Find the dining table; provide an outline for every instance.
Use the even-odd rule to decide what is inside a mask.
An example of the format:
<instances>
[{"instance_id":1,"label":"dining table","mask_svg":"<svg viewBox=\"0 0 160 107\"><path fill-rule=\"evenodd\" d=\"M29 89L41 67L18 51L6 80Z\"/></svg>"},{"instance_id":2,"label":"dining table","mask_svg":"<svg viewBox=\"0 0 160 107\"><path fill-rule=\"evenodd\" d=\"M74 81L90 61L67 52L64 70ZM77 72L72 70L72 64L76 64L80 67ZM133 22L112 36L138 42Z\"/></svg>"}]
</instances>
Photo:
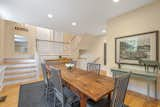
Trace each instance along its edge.
<instances>
[{"instance_id":1,"label":"dining table","mask_svg":"<svg viewBox=\"0 0 160 107\"><path fill-rule=\"evenodd\" d=\"M111 98L111 94L114 88L114 82L113 78L106 76L102 75L98 75L95 73L91 71L84 70L74 67L71 69L67 69L64 64L62 65L54 65L54 67L61 70L61 75L62 79L67 85L73 91L79 95L80 99L80 107L87 107L87 100L90 99L94 101L95 102L97 102L103 98L103 97L108 95L109 101ZM47 66L51 66L53 65L49 65Z\"/></svg>"}]
</instances>

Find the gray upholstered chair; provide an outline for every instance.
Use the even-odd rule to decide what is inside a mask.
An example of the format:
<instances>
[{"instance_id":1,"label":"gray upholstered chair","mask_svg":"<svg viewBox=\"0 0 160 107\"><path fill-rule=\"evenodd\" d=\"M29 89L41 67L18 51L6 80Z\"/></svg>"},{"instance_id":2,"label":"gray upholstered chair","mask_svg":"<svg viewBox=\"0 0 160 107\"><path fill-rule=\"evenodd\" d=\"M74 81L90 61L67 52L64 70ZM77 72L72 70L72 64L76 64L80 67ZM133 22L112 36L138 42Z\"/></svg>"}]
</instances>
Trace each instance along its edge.
<instances>
[{"instance_id":1,"label":"gray upholstered chair","mask_svg":"<svg viewBox=\"0 0 160 107\"><path fill-rule=\"evenodd\" d=\"M45 89L44 87L45 93L44 91L45 96L47 96L51 94L54 94L54 86L51 84L50 84L47 73L46 64L45 63L41 63L42 70L44 83L45 85Z\"/></svg>"},{"instance_id":2,"label":"gray upholstered chair","mask_svg":"<svg viewBox=\"0 0 160 107\"><path fill-rule=\"evenodd\" d=\"M87 71L91 71L96 72L99 76L100 72L100 67L101 65L100 64L92 63L87 63Z\"/></svg>"},{"instance_id":3,"label":"gray upholstered chair","mask_svg":"<svg viewBox=\"0 0 160 107\"><path fill-rule=\"evenodd\" d=\"M52 67L50 73L51 71L51 76L50 80L51 78L51 83L55 84L54 85L54 92L55 90L54 94L55 93L54 98L54 102L57 102L55 103L54 103L54 107L58 105L58 107L73 107L77 106L78 107L79 105L79 97L74 93L66 87L63 87L62 82L61 75L61 71L57 69Z\"/></svg>"},{"instance_id":4,"label":"gray upholstered chair","mask_svg":"<svg viewBox=\"0 0 160 107\"><path fill-rule=\"evenodd\" d=\"M130 73L123 75L116 78L115 81L115 86L111 99L111 100L110 102L108 98L104 98L98 102L95 102L91 100L88 101L87 106L88 107L127 107L124 103L124 101L126 94L127 89L129 81L129 80L131 73Z\"/></svg>"},{"instance_id":5,"label":"gray upholstered chair","mask_svg":"<svg viewBox=\"0 0 160 107\"><path fill-rule=\"evenodd\" d=\"M50 66L60 65L61 63L57 61L47 61L47 64Z\"/></svg>"},{"instance_id":6,"label":"gray upholstered chair","mask_svg":"<svg viewBox=\"0 0 160 107\"><path fill-rule=\"evenodd\" d=\"M77 61L72 61L69 63L74 64L75 68L77 65Z\"/></svg>"}]
</instances>

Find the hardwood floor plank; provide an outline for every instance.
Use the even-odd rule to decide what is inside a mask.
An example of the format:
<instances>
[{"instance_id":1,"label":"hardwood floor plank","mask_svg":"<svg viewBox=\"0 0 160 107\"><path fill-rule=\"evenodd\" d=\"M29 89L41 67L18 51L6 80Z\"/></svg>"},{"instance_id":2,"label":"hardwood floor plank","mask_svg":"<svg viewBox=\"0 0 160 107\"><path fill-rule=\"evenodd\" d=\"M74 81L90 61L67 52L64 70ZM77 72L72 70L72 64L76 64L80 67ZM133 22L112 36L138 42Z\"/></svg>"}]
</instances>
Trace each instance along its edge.
<instances>
[{"instance_id":1,"label":"hardwood floor plank","mask_svg":"<svg viewBox=\"0 0 160 107\"><path fill-rule=\"evenodd\" d=\"M148 100L141 95L133 92L128 91L130 92L127 92L127 95L125 100L125 104L129 105L129 107L160 107L160 101L156 101L152 99L148 101ZM18 107L18 102L19 92L20 84L16 84L18 85L13 85L4 87L3 91L0 92L0 95L7 95L7 98L5 102L1 102L0 105L0 107Z\"/></svg>"}]
</instances>

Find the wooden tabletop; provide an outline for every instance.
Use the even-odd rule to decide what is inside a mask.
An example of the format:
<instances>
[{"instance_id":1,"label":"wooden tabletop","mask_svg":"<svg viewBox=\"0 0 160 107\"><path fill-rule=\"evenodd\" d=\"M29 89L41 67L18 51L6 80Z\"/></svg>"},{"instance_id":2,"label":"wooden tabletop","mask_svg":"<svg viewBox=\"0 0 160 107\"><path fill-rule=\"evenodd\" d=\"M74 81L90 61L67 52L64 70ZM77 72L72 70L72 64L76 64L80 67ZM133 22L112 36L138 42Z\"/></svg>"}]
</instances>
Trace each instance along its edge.
<instances>
[{"instance_id":1,"label":"wooden tabletop","mask_svg":"<svg viewBox=\"0 0 160 107\"><path fill-rule=\"evenodd\" d=\"M72 59L66 58L63 58L59 59L54 59L46 60L47 63L54 62L64 63L68 63L72 61Z\"/></svg>"},{"instance_id":2,"label":"wooden tabletop","mask_svg":"<svg viewBox=\"0 0 160 107\"><path fill-rule=\"evenodd\" d=\"M66 70L68 69L64 66L57 66L57 68L61 69L61 74L64 81L65 81L73 87L75 88L86 96L90 98L95 101L98 101L99 100L106 95L111 93L113 90L114 86L114 82L112 78L105 76L97 75L96 73L92 72L87 72L87 71L76 68L72 69L72 71Z\"/></svg>"}]
</instances>

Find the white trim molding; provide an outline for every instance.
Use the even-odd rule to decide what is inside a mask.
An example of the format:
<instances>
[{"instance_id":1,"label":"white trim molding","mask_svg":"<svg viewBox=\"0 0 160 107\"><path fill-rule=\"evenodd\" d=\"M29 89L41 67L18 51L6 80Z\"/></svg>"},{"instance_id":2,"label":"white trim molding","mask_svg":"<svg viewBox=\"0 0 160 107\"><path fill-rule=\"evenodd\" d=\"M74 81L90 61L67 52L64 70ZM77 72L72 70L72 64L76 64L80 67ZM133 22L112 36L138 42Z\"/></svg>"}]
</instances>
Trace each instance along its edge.
<instances>
[{"instance_id":1,"label":"white trim molding","mask_svg":"<svg viewBox=\"0 0 160 107\"><path fill-rule=\"evenodd\" d=\"M0 64L5 60L2 58L0 58Z\"/></svg>"},{"instance_id":2,"label":"white trim molding","mask_svg":"<svg viewBox=\"0 0 160 107\"><path fill-rule=\"evenodd\" d=\"M7 66L0 66L0 92L2 90L3 86L4 74L6 67Z\"/></svg>"}]
</instances>

